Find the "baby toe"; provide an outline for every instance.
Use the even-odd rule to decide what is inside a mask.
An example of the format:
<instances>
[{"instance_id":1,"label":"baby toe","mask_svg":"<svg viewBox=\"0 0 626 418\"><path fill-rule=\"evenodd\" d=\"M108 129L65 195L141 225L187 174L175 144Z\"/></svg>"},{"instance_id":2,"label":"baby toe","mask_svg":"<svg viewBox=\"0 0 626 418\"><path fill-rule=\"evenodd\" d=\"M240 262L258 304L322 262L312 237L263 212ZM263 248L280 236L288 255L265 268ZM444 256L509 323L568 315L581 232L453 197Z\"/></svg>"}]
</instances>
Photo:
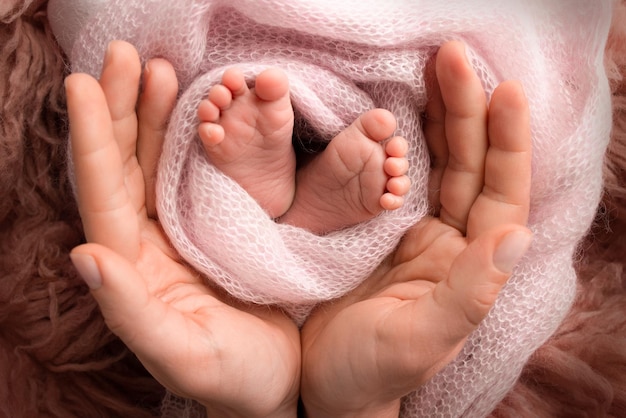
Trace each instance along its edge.
<instances>
[{"instance_id":1,"label":"baby toe","mask_svg":"<svg viewBox=\"0 0 626 418\"><path fill-rule=\"evenodd\" d=\"M215 122L219 119L220 110L215 104L207 99L201 101L198 107L198 117L201 122Z\"/></svg>"},{"instance_id":2,"label":"baby toe","mask_svg":"<svg viewBox=\"0 0 626 418\"><path fill-rule=\"evenodd\" d=\"M389 192L397 196L403 196L407 194L410 190L411 184L410 180L408 176L402 176L398 177L394 177L388 180L386 188Z\"/></svg>"},{"instance_id":3,"label":"baby toe","mask_svg":"<svg viewBox=\"0 0 626 418\"><path fill-rule=\"evenodd\" d=\"M401 158L391 157L386 159L383 165L383 169L388 176L393 176L395 177L404 175L408 172L409 164L407 158Z\"/></svg>"},{"instance_id":4,"label":"baby toe","mask_svg":"<svg viewBox=\"0 0 626 418\"><path fill-rule=\"evenodd\" d=\"M404 198L391 193L386 193L381 196L379 203L381 207L386 210L395 210L401 207L404 203Z\"/></svg>"},{"instance_id":5,"label":"baby toe","mask_svg":"<svg viewBox=\"0 0 626 418\"><path fill-rule=\"evenodd\" d=\"M245 76L242 71L236 68L230 68L225 71L223 75L221 84L228 89L233 97L237 97L246 94L249 90L245 78Z\"/></svg>"},{"instance_id":6,"label":"baby toe","mask_svg":"<svg viewBox=\"0 0 626 418\"><path fill-rule=\"evenodd\" d=\"M223 111L229 108L232 103L233 99L233 95L231 91L225 85L219 84L212 87L209 92L208 99L213 104L219 109Z\"/></svg>"},{"instance_id":7,"label":"baby toe","mask_svg":"<svg viewBox=\"0 0 626 418\"><path fill-rule=\"evenodd\" d=\"M208 122L204 122L199 124L198 129L198 134L203 144L206 151L209 152L213 147L217 145L223 141L225 137L225 133L223 127L217 124Z\"/></svg>"},{"instance_id":8,"label":"baby toe","mask_svg":"<svg viewBox=\"0 0 626 418\"><path fill-rule=\"evenodd\" d=\"M389 157L404 157L407 155L409 147L408 142L404 137L396 136L388 140L385 146L385 151Z\"/></svg>"}]
</instances>

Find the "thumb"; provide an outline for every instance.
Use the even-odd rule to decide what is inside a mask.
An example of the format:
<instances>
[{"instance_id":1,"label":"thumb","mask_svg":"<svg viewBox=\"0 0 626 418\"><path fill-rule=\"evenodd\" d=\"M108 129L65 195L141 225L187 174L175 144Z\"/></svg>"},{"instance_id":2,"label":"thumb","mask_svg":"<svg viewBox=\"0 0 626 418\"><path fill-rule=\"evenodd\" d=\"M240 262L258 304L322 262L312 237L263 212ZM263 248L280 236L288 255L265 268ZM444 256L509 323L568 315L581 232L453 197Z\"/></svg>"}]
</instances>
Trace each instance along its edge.
<instances>
[{"instance_id":1,"label":"thumb","mask_svg":"<svg viewBox=\"0 0 626 418\"><path fill-rule=\"evenodd\" d=\"M93 296L97 302L108 327L125 342L132 351L141 351L146 342L150 340L149 335L158 326L158 322L164 311L161 301L151 296L144 279L134 266L125 258L104 246L90 243L74 248L70 255L72 261L76 269L90 289Z\"/></svg>"},{"instance_id":2,"label":"thumb","mask_svg":"<svg viewBox=\"0 0 626 418\"><path fill-rule=\"evenodd\" d=\"M402 303L399 308L386 318L385 326L392 334L391 340L398 347L405 347L395 351L395 359L385 367L388 374L397 385L398 393L406 393L432 377L456 356L467 338L487 315L494 304L500 291L510 276L515 266L525 253L532 239L531 231L519 225L506 225L487 231L472 241L454 260L450 268L447 278L437 283L431 292L409 303ZM409 356L397 355L404 352Z\"/></svg>"},{"instance_id":3,"label":"thumb","mask_svg":"<svg viewBox=\"0 0 626 418\"><path fill-rule=\"evenodd\" d=\"M439 283L433 291L433 298L441 311L441 319L445 322L450 333L449 338L459 340L463 339L471 333L487 315L495 303L499 293L520 260L526 252L532 241L532 233L525 227L509 225L485 232L470 243L466 249L457 256L452 265L447 279Z\"/></svg>"},{"instance_id":4,"label":"thumb","mask_svg":"<svg viewBox=\"0 0 626 418\"><path fill-rule=\"evenodd\" d=\"M375 352L376 377L382 381L386 390L384 397L388 399L397 399L416 389L453 360L470 334L487 315L514 268L529 247L532 237L531 232L523 226L510 224L487 231L472 241L456 256L445 279L440 281L428 293L423 290L424 280L416 280L418 297L399 298L399 302L393 301L391 310L372 311L371 305L363 305L369 310L350 323L358 339L361 318L374 324L374 337L365 337L375 342ZM381 305L398 296L380 299ZM356 352L366 350L360 345ZM374 322L370 320L378 315ZM363 376L361 369L358 376Z\"/></svg>"}]
</instances>

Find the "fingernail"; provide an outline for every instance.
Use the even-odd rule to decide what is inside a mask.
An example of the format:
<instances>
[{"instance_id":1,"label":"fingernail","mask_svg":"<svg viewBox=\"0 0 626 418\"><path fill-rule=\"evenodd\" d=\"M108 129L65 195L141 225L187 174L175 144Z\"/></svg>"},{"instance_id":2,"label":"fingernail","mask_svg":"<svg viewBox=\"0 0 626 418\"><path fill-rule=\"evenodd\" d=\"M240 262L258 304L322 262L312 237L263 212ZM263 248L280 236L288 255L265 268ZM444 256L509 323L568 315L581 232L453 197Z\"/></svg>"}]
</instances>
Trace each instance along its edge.
<instances>
[{"instance_id":1,"label":"fingernail","mask_svg":"<svg viewBox=\"0 0 626 418\"><path fill-rule=\"evenodd\" d=\"M102 284L102 280L98 266L94 258L86 254L70 253L70 257L76 269L90 289L95 290L100 288Z\"/></svg>"},{"instance_id":2,"label":"fingernail","mask_svg":"<svg viewBox=\"0 0 626 418\"><path fill-rule=\"evenodd\" d=\"M504 273L510 274L514 268L527 251L532 241L532 234L527 231L515 231L508 234L501 240L496 249L493 256L493 263L497 269Z\"/></svg>"}]
</instances>

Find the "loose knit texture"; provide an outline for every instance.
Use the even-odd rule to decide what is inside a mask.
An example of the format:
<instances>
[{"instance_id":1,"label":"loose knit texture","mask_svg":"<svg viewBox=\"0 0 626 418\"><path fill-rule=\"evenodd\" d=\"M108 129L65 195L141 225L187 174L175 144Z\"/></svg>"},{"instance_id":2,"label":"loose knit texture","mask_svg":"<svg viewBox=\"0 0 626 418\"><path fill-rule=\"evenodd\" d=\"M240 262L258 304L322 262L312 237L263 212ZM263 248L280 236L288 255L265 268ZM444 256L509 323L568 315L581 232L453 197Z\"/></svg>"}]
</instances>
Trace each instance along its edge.
<instances>
[{"instance_id":1,"label":"loose knit texture","mask_svg":"<svg viewBox=\"0 0 626 418\"><path fill-rule=\"evenodd\" d=\"M576 286L572 259L577 245L590 226L601 193L603 156L611 129L609 91L601 59L610 20L610 2L563 1L547 2L449 2L367 2L239 1L223 2L112 1L92 13L70 52L72 69L98 75L105 46L111 39L125 39L137 46L143 59L161 55L175 64L183 92L172 117L159 170L159 217L174 246L192 265L235 296L255 303L278 303L301 319L313 303L339 296L358 284L396 245L403 232L428 212L425 196L428 171L428 157L421 131L419 115L427 99L423 68L440 43L450 39L461 39L469 46L469 57L490 96L497 83L513 77L522 81L531 106L534 160L530 226L536 236L533 246L516 271L489 316L471 336L459 357L424 387L403 401L402 416L478 416L487 414L513 384L526 360L554 331L572 304ZM243 190L205 161L195 133L197 104L227 66L238 65L250 78L269 65L283 68L290 78L294 106L303 124L325 142L364 111L375 106L389 108L399 120L398 132L410 141L411 176L414 186L402 210L386 213L363 224L321 238L292 227L275 225Z\"/></svg>"}]
</instances>

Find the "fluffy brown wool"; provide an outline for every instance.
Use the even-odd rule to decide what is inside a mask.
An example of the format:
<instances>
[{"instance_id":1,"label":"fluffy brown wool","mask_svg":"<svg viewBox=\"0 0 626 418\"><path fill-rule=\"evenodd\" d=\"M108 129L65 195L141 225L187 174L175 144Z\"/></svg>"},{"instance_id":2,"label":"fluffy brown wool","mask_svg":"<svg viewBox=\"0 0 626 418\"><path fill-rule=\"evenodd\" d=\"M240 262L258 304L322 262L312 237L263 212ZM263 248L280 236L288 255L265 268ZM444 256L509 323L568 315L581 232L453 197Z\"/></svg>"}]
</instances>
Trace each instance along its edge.
<instances>
[{"instance_id":1,"label":"fluffy brown wool","mask_svg":"<svg viewBox=\"0 0 626 418\"><path fill-rule=\"evenodd\" d=\"M68 257L69 250L81 242L80 222L68 186L64 160L67 131L63 91L64 61L50 33L46 18L44 1L4 1L0 2L0 232L0 379L0 417L142 417L159 416L154 412L162 396L162 389L147 374L123 345L108 332L93 300L74 272Z\"/></svg>"},{"instance_id":2,"label":"fluffy brown wool","mask_svg":"<svg viewBox=\"0 0 626 418\"><path fill-rule=\"evenodd\" d=\"M64 58L51 36L45 13L46 0L3 0L0 4L0 377L0 417L150 417L159 415L158 408L164 390L143 370L132 354L106 329L94 302L72 268L68 258L68 251L82 240L80 224L66 178L64 156L67 128L62 81L66 71ZM614 23L606 54L607 69L614 95L614 129L606 167L606 194L598 213L596 225L580 249L578 298L570 313L557 332L529 361L518 383L492 415L499 417L539 416L626 416L626 275L624 271L624 256L626 252L626 79L626 0L616 6Z\"/></svg>"}]
</instances>

